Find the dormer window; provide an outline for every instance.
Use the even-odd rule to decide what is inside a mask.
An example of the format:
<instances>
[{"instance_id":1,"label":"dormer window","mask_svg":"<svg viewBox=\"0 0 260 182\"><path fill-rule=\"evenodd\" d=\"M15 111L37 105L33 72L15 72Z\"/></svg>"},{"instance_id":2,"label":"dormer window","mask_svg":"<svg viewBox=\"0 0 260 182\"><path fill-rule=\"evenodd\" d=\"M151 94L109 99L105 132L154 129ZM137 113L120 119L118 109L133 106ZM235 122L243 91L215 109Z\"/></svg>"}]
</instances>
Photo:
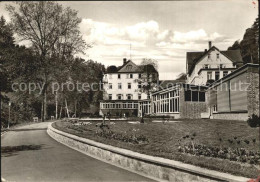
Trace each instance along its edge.
<instances>
[{"instance_id":1,"label":"dormer window","mask_svg":"<svg viewBox=\"0 0 260 182\"><path fill-rule=\"evenodd\" d=\"M132 70L132 65L127 65L126 68L126 70L129 70L127 71Z\"/></svg>"}]
</instances>

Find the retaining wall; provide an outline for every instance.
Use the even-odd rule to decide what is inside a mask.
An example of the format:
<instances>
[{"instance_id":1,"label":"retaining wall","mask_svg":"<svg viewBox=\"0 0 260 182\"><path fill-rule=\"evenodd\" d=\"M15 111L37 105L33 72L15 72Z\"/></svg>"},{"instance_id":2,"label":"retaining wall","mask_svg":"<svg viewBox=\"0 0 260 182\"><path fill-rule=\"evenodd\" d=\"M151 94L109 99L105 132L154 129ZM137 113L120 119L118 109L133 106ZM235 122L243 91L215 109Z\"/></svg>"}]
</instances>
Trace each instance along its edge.
<instances>
[{"instance_id":1,"label":"retaining wall","mask_svg":"<svg viewBox=\"0 0 260 182\"><path fill-rule=\"evenodd\" d=\"M83 138L70 134L64 132L53 128L50 123L48 127L47 133L53 138L59 142L68 146L69 147L81 152L90 156L111 164L142 175L160 181L170 181L174 182L185 181L198 181L202 182L211 181L241 181L245 182L249 179L215 171L206 169L176 161L171 160L158 157L149 156L128 150L115 147L96 142L88 139Z\"/></svg>"}]
</instances>

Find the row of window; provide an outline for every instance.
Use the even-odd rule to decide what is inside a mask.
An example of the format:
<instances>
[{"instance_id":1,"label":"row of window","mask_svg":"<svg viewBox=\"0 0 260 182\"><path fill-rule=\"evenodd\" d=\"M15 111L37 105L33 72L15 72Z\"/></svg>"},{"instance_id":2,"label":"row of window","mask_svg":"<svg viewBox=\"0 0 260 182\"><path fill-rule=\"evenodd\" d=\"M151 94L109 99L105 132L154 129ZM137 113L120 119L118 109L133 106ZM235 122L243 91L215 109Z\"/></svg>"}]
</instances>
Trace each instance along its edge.
<instances>
[{"instance_id":1,"label":"row of window","mask_svg":"<svg viewBox=\"0 0 260 182\"><path fill-rule=\"evenodd\" d=\"M215 80L219 80L220 78L220 72L219 71L215 71ZM207 72L207 80L211 80L213 79L212 75L213 77L212 72ZM227 74L228 76L228 71L223 71L223 76L224 78Z\"/></svg>"},{"instance_id":2,"label":"row of window","mask_svg":"<svg viewBox=\"0 0 260 182\"><path fill-rule=\"evenodd\" d=\"M155 101L161 99L170 98L179 96L179 91L178 90L174 90L166 93L161 94L153 95L153 100Z\"/></svg>"},{"instance_id":3,"label":"row of window","mask_svg":"<svg viewBox=\"0 0 260 182\"><path fill-rule=\"evenodd\" d=\"M216 54L217 59L221 58L219 57L219 53ZM208 54L208 59L212 58L211 57L211 54Z\"/></svg>"},{"instance_id":4,"label":"row of window","mask_svg":"<svg viewBox=\"0 0 260 182\"><path fill-rule=\"evenodd\" d=\"M174 90L169 92L155 95L153 95L153 112L156 113L174 113L179 112L179 90Z\"/></svg>"},{"instance_id":5,"label":"row of window","mask_svg":"<svg viewBox=\"0 0 260 182\"><path fill-rule=\"evenodd\" d=\"M205 69L210 69L211 67L212 66L208 64L204 64L203 67ZM221 64L217 65L217 68L222 68L220 69L227 67L225 66L226 65Z\"/></svg>"},{"instance_id":6,"label":"row of window","mask_svg":"<svg viewBox=\"0 0 260 182\"><path fill-rule=\"evenodd\" d=\"M126 74L126 77L124 78L131 79L133 78L133 74ZM121 79L122 74L121 76L121 74L117 74L117 78L120 79ZM141 78L142 76L142 74L138 74L138 78ZM109 74L109 78L112 79L112 74Z\"/></svg>"},{"instance_id":7,"label":"row of window","mask_svg":"<svg viewBox=\"0 0 260 182\"><path fill-rule=\"evenodd\" d=\"M130 83L128 83L127 86L128 89L131 89L132 88L132 84ZM118 87L116 88L121 89L122 89L122 83L118 83ZM109 83L109 89L113 89L113 84L111 83ZM138 83L138 87L140 90L141 86L141 83Z\"/></svg>"},{"instance_id":8,"label":"row of window","mask_svg":"<svg viewBox=\"0 0 260 182\"><path fill-rule=\"evenodd\" d=\"M138 103L101 103L100 105L101 109L138 109Z\"/></svg>"},{"instance_id":9,"label":"row of window","mask_svg":"<svg viewBox=\"0 0 260 182\"><path fill-rule=\"evenodd\" d=\"M200 102L205 102L206 98L205 97L205 92L201 91L197 91L187 90L185 92L185 101Z\"/></svg>"},{"instance_id":10,"label":"row of window","mask_svg":"<svg viewBox=\"0 0 260 182\"><path fill-rule=\"evenodd\" d=\"M150 114L151 112L151 103L148 101L144 101L144 103L143 101L141 105L140 103L140 109L142 112L142 114Z\"/></svg>"},{"instance_id":11,"label":"row of window","mask_svg":"<svg viewBox=\"0 0 260 182\"><path fill-rule=\"evenodd\" d=\"M133 94L126 94L127 101L128 100L132 100L133 98ZM123 100L123 94L117 94L117 100ZM109 94L108 97L109 100L112 100L112 94ZM138 98L140 101L141 97L141 94L138 94Z\"/></svg>"}]
</instances>

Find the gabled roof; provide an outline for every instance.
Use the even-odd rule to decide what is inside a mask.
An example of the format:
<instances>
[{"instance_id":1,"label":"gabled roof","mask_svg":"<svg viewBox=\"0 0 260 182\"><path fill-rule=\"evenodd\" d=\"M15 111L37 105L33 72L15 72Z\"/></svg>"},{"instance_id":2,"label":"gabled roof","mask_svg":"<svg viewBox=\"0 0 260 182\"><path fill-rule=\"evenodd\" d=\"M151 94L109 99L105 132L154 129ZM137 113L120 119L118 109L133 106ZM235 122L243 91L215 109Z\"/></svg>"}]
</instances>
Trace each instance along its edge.
<instances>
[{"instance_id":1,"label":"gabled roof","mask_svg":"<svg viewBox=\"0 0 260 182\"><path fill-rule=\"evenodd\" d=\"M153 65L137 65L133 62L130 60L126 61L122 66L115 67L117 66L109 66L107 69L106 73L139 73L146 72L148 70L151 74L151 72L154 73L156 72L157 74L158 72L154 67ZM130 65L133 67L131 69L127 69L127 66Z\"/></svg>"},{"instance_id":2,"label":"gabled roof","mask_svg":"<svg viewBox=\"0 0 260 182\"><path fill-rule=\"evenodd\" d=\"M198 62L199 61L211 51L215 49L225 56L234 63L238 64L239 66L243 64L242 56L241 55L240 50L235 50L219 51L220 50L214 46L212 46L209 50L201 52L187 52L186 55L187 68L188 74L191 74L195 66Z\"/></svg>"},{"instance_id":3,"label":"gabled roof","mask_svg":"<svg viewBox=\"0 0 260 182\"><path fill-rule=\"evenodd\" d=\"M133 62L130 60L129 60L121 66L118 70L119 73L129 72L131 73L140 72L142 71L139 66L138 66ZM131 66L131 69L128 69L128 66Z\"/></svg>"}]
</instances>

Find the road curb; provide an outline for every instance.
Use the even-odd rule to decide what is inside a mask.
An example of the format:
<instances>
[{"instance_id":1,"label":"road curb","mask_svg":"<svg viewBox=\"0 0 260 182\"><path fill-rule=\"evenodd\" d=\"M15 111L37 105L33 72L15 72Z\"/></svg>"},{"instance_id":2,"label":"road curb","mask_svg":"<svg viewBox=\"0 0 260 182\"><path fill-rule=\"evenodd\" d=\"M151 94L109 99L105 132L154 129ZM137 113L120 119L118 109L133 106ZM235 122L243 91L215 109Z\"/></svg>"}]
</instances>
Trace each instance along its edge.
<instances>
[{"instance_id":1,"label":"road curb","mask_svg":"<svg viewBox=\"0 0 260 182\"><path fill-rule=\"evenodd\" d=\"M47 130L48 134L53 138L59 142L74 149L90 156L106 162L123 168L154 179L162 181L222 181L245 182L250 179L242 177L216 171L211 170L188 164L183 163L178 161L171 160L159 157L155 157L135 152L128 150L107 145L84 138L73 135L56 129L52 127L50 122Z\"/></svg>"}]
</instances>

